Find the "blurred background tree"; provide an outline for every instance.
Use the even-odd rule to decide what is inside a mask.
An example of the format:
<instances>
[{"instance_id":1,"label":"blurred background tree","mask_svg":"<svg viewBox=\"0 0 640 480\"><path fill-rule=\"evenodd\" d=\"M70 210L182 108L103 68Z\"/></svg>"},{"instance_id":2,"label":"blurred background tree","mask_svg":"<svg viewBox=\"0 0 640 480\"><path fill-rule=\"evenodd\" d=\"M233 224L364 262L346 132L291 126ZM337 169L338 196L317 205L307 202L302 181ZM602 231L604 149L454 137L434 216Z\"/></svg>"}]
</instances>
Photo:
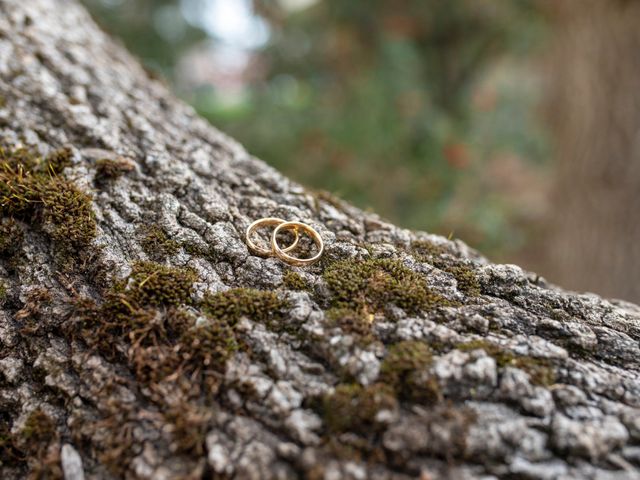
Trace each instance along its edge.
<instances>
[{"instance_id":1,"label":"blurred background tree","mask_svg":"<svg viewBox=\"0 0 640 480\"><path fill-rule=\"evenodd\" d=\"M640 2L631 0L545 0L540 3L553 33L549 43L549 53L545 59L547 83L544 109L554 147L550 202L553 206L544 217L539 233L529 243L529 264L557 282L575 289L595 291L603 295L640 302L640 55Z\"/></svg>"},{"instance_id":2,"label":"blurred background tree","mask_svg":"<svg viewBox=\"0 0 640 480\"><path fill-rule=\"evenodd\" d=\"M635 25L640 17L640 3L627 0L372 0L365 2L331 0L84 0L104 28L116 35L153 70L165 77L177 92L211 122L242 142L250 151L311 188L328 190L403 226L459 237L497 260L517 262L567 286L640 301L640 244L638 240L638 146L634 139L640 124L637 88L640 69L635 53L640 41Z\"/></svg>"}]
</instances>

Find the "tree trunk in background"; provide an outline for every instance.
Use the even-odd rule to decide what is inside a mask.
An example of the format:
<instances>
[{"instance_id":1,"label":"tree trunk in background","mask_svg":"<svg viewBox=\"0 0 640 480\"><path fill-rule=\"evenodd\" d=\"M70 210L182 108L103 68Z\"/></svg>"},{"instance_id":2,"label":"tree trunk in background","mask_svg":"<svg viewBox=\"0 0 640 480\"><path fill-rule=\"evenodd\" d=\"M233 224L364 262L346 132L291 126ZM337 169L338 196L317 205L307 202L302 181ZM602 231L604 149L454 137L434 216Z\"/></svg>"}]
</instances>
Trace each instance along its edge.
<instances>
[{"instance_id":1,"label":"tree trunk in background","mask_svg":"<svg viewBox=\"0 0 640 480\"><path fill-rule=\"evenodd\" d=\"M591 291L636 302L640 301L640 28L640 2L617 0L566 0L561 2L549 2L554 33L549 73L548 115L556 148L557 178L552 197L553 212L545 243L544 263L535 265L552 280L566 287L582 291Z\"/></svg>"},{"instance_id":2,"label":"tree trunk in background","mask_svg":"<svg viewBox=\"0 0 640 480\"><path fill-rule=\"evenodd\" d=\"M0 479L37 478L235 478L392 479L425 478L637 478L640 473L640 308L631 304L564 292L513 266L491 264L460 242L398 228L325 195L313 195L246 153L242 147L207 124L144 72L132 58L98 29L81 7L72 0L0 0L0 137L5 145L0 154ZM246 226L263 215L304 220L316 226L327 243L322 262L303 270L249 254L242 237ZM19 145L47 154L46 161L33 157ZM591 167L575 171L581 179ZM633 254L634 244L621 253Z\"/></svg>"}]
</instances>

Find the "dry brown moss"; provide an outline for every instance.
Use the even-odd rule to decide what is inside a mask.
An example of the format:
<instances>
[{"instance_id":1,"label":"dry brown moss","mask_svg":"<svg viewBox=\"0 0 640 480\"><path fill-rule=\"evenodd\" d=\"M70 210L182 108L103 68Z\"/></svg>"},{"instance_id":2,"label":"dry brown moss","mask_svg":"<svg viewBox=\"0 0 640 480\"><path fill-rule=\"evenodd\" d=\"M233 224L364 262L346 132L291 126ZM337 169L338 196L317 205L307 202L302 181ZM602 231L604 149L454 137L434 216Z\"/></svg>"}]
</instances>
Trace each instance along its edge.
<instances>
[{"instance_id":1,"label":"dry brown moss","mask_svg":"<svg viewBox=\"0 0 640 480\"><path fill-rule=\"evenodd\" d=\"M440 400L441 396L439 386L436 380L428 375L428 370L432 363L432 355L431 350L425 342L411 340L400 342L389 347L388 351L382 363L380 373L380 381L391 386L400 398L425 403L430 403Z\"/></svg>"},{"instance_id":2,"label":"dry brown moss","mask_svg":"<svg viewBox=\"0 0 640 480\"><path fill-rule=\"evenodd\" d=\"M4 465L13 466L24 463L26 455L17 445L8 423L6 419L0 417L0 468Z\"/></svg>"},{"instance_id":3,"label":"dry brown moss","mask_svg":"<svg viewBox=\"0 0 640 480\"><path fill-rule=\"evenodd\" d=\"M341 384L336 387L334 392L324 396L322 403L322 411L328 430L333 433L351 431L367 435L380 430L384 426L375 418L381 410L395 410L398 406L393 390L386 384L376 384L364 387L358 384Z\"/></svg>"},{"instance_id":4,"label":"dry brown moss","mask_svg":"<svg viewBox=\"0 0 640 480\"><path fill-rule=\"evenodd\" d=\"M129 172L133 171L135 167L133 163L127 159L121 158L112 159L108 158L104 158L96 161L96 177L100 180L113 179L124 175Z\"/></svg>"},{"instance_id":5,"label":"dry brown moss","mask_svg":"<svg viewBox=\"0 0 640 480\"><path fill-rule=\"evenodd\" d=\"M59 436L55 423L52 418L39 408L29 414L21 430L12 435L7 424L0 424L0 469L4 465L25 469L26 473L25 478L34 479L63 479L59 456Z\"/></svg>"},{"instance_id":6,"label":"dry brown moss","mask_svg":"<svg viewBox=\"0 0 640 480\"><path fill-rule=\"evenodd\" d=\"M57 436L56 425L49 415L40 409L36 409L28 416L20 433L21 437L26 443L31 444L48 443Z\"/></svg>"},{"instance_id":7,"label":"dry brown moss","mask_svg":"<svg viewBox=\"0 0 640 480\"><path fill-rule=\"evenodd\" d=\"M220 318L202 318L196 323L196 315L185 307L191 300L192 285L196 278L195 273L187 269L174 268L148 262L142 262L134 265L132 273L128 279L113 286L100 304L88 299L76 301L75 322L69 329L72 335L111 360L126 365L140 388L140 392L160 413L163 423L162 429L172 437L169 447L174 452L191 455L203 455L205 446L204 439L211 426L211 409L223 379L227 360L242 346L235 333L233 315L224 315ZM137 453L133 450L136 443L133 433L140 419L129 408L114 401L108 403L102 410L102 419L89 425L74 428L80 441L90 440L105 446L98 457L116 476L126 476L129 463ZM100 392L100 398L110 398L110 392Z\"/></svg>"},{"instance_id":8,"label":"dry brown moss","mask_svg":"<svg viewBox=\"0 0 640 480\"><path fill-rule=\"evenodd\" d=\"M207 398L216 393L221 380L221 374L225 371L227 361L235 352L241 348L241 343L237 337L233 326L224 321L212 321L203 325L192 327L184 332L177 343L175 350L180 360L180 371L184 371L190 378L197 380Z\"/></svg>"},{"instance_id":9,"label":"dry brown moss","mask_svg":"<svg viewBox=\"0 0 640 480\"><path fill-rule=\"evenodd\" d=\"M217 387L227 359L241 347L233 329L240 312L262 312L263 320L269 318L274 304L267 301L258 309L256 301L249 307L242 302L247 297L235 298L236 311L230 308L232 295L223 296L229 303L223 302L219 296L206 303L205 310L213 308L219 317L210 316L210 320L196 325L196 317L180 307L189 303L194 282L197 278L195 272L188 269L174 268L148 262L141 262L134 265L132 273L127 282L115 285L105 296L101 305L87 298L76 301L76 321L71 333L110 359L121 359L129 364L137 379L145 385L157 384L169 377L183 375L189 378L193 393L212 392Z\"/></svg>"},{"instance_id":10,"label":"dry brown moss","mask_svg":"<svg viewBox=\"0 0 640 480\"><path fill-rule=\"evenodd\" d=\"M5 302L7 298L7 287L4 281L0 280L0 306L4 305Z\"/></svg>"},{"instance_id":11,"label":"dry brown moss","mask_svg":"<svg viewBox=\"0 0 640 480\"><path fill-rule=\"evenodd\" d=\"M176 312L175 307L189 303L194 283L198 277L192 270L165 266L150 262L140 262L134 265L132 273L127 282L115 285L105 296L101 305L89 299L81 299L76 302L76 316L77 320L73 333L90 346L112 359L122 356L123 352L119 350L120 339L125 339L135 347L152 347L169 344L187 329L187 323L194 320Z\"/></svg>"},{"instance_id":12,"label":"dry brown moss","mask_svg":"<svg viewBox=\"0 0 640 480\"><path fill-rule=\"evenodd\" d=\"M189 454L200 457L205 454L206 450L205 440L207 434L211 428L212 424L213 414L211 408L187 402L184 402L171 407L163 414L165 419L171 426L171 432L173 439L173 443L169 446L173 452Z\"/></svg>"},{"instance_id":13,"label":"dry brown moss","mask_svg":"<svg viewBox=\"0 0 640 480\"><path fill-rule=\"evenodd\" d=\"M7 431L0 430L0 454L0 467L6 460L8 465L25 466L28 473L26 477L32 479L63 479L59 456L60 443L56 425L52 418L39 408L29 414L21 430L12 435Z\"/></svg>"}]
</instances>

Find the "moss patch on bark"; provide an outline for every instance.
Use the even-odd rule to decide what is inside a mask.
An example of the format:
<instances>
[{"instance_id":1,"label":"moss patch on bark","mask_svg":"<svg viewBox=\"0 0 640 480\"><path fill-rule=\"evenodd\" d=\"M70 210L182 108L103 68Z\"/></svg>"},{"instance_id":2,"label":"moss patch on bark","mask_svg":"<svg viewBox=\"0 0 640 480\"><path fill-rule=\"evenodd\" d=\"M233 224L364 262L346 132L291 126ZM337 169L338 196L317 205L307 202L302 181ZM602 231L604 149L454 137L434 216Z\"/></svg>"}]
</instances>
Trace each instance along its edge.
<instances>
[{"instance_id":1,"label":"moss patch on bark","mask_svg":"<svg viewBox=\"0 0 640 480\"><path fill-rule=\"evenodd\" d=\"M44 159L36 153L25 148L0 145L0 217L19 219L38 227L48 235L50 239L66 253L71 254L76 250L89 244L96 237L96 224L90 196L77 188L73 183L61 176L61 172L70 162L70 151L65 149L55 152Z\"/></svg>"},{"instance_id":2,"label":"moss patch on bark","mask_svg":"<svg viewBox=\"0 0 640 480\"><path fill-rule=\"evenodd\" d=\"M473 268L466 263L451 251L445 247L425 240L416 241L411 244L411 253L421 261L429 263L433 265L437 268L450 274L456 279L457 285L459 290L469 296L475 297L481 294L481 287Z\"/></svg>"},{"instance_id":3,"label":"moss patch on bark","mask_svg":"<svg viewBox=\"0 0 640 480\"><path fill-rule=\"evenodd\" d=\"M427 287L425 279L422 275L411 270L400 261L391 259L374 259L360 260L350 259L332 263L325 271L323 276L332 294L332 302L334 307L343 308L370 313L375 313L383 310L387 305L392 304L397 306L412 314L442 306L453 306L452 302Z\"/></svg>"}]
</instances>

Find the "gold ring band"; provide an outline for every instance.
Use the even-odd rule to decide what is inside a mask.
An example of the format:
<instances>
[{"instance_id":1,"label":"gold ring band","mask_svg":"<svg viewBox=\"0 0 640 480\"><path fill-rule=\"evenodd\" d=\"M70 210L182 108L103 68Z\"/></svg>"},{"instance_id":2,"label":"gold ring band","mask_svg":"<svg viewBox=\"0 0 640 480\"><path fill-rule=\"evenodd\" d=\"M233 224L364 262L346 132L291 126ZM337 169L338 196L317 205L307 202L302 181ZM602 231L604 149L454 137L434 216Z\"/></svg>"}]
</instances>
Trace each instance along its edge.
<instances>
[{"instance_id":1,"label":"gold ring band","mask_svg":"<svg viewBox=\"0 0 640 480\"><path fill-rule=\"evenodd\" d=\"M257 220L250 225L249 226L246 231L246 243L250 250L255 253L262 256L271 256L274 250L260 247L254 243L251 239L252 234L259 228L265 226L271 226L275 225L277 226L287 222L283 219L272 217L268 217ZM286 252L290 251L297 246L299 239L299 234L297 230L295 232L295 240L291 245L281 250L281 251Z\"/></svg>"},{"instance_id":2,"label":"gold ring band","mask_svg":"<svg viewBox=\"0 0 640 480\"><path fill-rule=\"evenodd\" d=\"M318 232L310 226L301 222L291 221L293 222L285 222L281 223L273 230L271 238L271 244L273 253L281 260L295 266L303 266L312 264L318 261L323 254L324 246L322 238ZM298 231L299 229L308 234L312 239L318 248L318 252L312 257L304 259L291 256L285 253L292 248L281 249L277 242L277 235L282 230L293 230L296 234L296 241L298 238Z\"/></svg>"}]
</instances>

